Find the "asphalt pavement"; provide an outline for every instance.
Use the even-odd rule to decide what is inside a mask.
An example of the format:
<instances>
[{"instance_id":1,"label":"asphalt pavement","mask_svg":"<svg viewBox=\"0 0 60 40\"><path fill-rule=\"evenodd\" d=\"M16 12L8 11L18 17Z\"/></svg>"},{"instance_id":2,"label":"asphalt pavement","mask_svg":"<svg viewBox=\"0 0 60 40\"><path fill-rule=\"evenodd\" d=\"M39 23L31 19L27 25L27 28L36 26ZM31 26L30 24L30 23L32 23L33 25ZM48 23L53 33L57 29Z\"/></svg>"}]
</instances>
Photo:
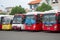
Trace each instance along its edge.
<instances>
[{"instance_id":1,"label":"asphalt pavement","mask_svg":"<svg viewBox=\"0 0 60 40\"><path fill-rule=\"evenodd\" d=\"M19 31L0 31L0 40L60 40L60 33L53 33L41 32L33 32L21 31L23 32Z\"/></svg>"}]
</instances>

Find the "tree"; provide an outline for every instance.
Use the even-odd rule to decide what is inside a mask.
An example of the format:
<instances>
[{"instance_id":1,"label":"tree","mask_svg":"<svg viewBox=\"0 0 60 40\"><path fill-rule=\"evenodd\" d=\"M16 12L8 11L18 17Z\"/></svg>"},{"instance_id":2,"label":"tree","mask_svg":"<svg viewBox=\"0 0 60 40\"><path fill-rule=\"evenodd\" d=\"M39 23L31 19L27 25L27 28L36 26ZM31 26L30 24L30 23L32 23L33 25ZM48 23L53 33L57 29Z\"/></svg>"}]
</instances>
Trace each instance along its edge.
<instances>
[{"instance_id":1,"label":"tree","mask_svg":"<svg viewBox=\"0 0 60 40\"><path fill-rule=\"evenodd\" d=\"M18 14L16 13L21 14L26 13L24 8L23 8L20 6L15 6L17 7L13 7L10 14L11 15Z\"/></svg>"},{"instance_id":2,"label":"tree","mask_svg":"<svg viewBox=\"0 0 60 40\"><path fill-rule=\"evenodd\" d=\"M49 5L44 3L42 3L42 5L37 7L36 10L37 11L41 11L42 12L47 11L52 9L53 8Z\"/></svg>"}]
</instances>

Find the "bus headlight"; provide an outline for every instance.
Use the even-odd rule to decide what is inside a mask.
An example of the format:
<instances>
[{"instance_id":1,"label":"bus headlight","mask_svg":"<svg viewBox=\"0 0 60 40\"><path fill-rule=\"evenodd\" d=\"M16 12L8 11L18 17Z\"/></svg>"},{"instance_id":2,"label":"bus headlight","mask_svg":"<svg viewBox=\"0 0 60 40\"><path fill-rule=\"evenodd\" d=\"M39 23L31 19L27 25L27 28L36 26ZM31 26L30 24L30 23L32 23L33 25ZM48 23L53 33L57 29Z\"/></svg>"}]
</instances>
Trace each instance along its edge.
<instances>
[{"instance_id":1,"label":"bus headlight","mask_svg":"<svg viewBox=\"0 0 60 40\"><path fill-rule=\"evenodd\" d=\"M35 28L37 26L34 25L33 27Z\"/></svg>"},{"instance_id":2,"label":"bus headlight","mask_svg":"<svg viewBox=\"0 0 60 40\"><path fill-rule=\"evenodd\" d=\"M55 26L54 29L55 31L57 28L57 26Z\"/></svg>"},{"instance_id":3,"label":"bus headlight","mask_svg":"<svg viewBox=\"0 0 60 40\"><path fill-rule=\"evenodd\" d=\"M44 30L44 25L42 27Z\"/></svg>"},{"instance_id":4,"label":"bus headlight","mask_svg":"<svg viewBox=\"0 0 60 40\"><path fill-rule=\"evenodd\" d=\"M57 27L58 26L53 27L56 29Z\"/></svg>"}]
</instances>

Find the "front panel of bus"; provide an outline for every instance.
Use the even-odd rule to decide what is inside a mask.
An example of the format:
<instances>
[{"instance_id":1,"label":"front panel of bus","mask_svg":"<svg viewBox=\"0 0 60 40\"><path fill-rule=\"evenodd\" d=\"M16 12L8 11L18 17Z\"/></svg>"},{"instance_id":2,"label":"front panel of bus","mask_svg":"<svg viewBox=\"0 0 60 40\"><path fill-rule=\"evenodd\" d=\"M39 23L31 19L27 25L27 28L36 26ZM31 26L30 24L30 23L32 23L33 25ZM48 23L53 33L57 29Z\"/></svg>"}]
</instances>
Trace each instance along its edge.
<instances>
[{"instance_id":1,"label":"front panel of bus","mask_svg":"<svg viewBox=\"0 0 60 40\"><path fill-rule=\"evenodd\" d=\"M2 20L2 30L11 30L12 28L11 19L3 17L5 18Z\"/></svg>"},{"instance_id":2,"label":"front panel of bus","mask_svg":"<svg viewBox=\"0 0 60 40\"><path fill-rule=\"evenodd\" d=\"M26 15L25 26L25 30L37 31L42 30L42 24L40 19L40 15Z\"/></svg>"},{"instance_id":3,"label":"front panel of bus","mask_svg":"<svg viewBox=\"0 0 60 40\"><path fill-rule=\"evenodd\" d=\"M15 15L13 19L13 21L12 26L13 30L24 30L23 19L23 17L19 15Z\"/></svg>"},{"instance_id":4,"label":"front panel of bus","mask_svg":"<svg viewBox=\"0 0 60 40\"><path fill-rule=\"evenodd\" d=\"M33 15L26 15L25 22L25 30L35 30L36 22L36 17Z\"/></svg>"},{"instance_id":5,"label":"front panel of bus","mask_svg":"<svg viewBox=\"0 0 60 40\"><path fill-rule=\"evenodd\" d=\"M50 13L52 14L48 13L50 14L45 14L43 17L43 30L52 31L56 31L57 30L56 27L57 26L56 21L56 17L55 13Z\"/></svg>"}]
</instances>

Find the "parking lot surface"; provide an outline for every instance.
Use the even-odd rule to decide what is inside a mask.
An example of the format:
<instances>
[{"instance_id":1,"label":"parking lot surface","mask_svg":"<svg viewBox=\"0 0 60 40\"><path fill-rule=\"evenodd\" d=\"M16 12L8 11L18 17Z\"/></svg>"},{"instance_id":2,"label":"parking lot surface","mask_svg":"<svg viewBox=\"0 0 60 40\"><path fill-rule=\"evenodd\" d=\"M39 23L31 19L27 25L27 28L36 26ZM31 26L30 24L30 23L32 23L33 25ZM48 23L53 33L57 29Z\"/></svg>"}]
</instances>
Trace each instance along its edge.
<instances>
[{"instance_id":1,"label":"parking lot surface","mask_svg":"<svg viewBox=\"0 0 60 40\"><path fill-rule=\"evenodd\" d=\"M23 32L19 31L0 31L0 40L60 40L60 33L52 33L40 32L33 32L21 31Z\"/></svg>"}]
</instances>

